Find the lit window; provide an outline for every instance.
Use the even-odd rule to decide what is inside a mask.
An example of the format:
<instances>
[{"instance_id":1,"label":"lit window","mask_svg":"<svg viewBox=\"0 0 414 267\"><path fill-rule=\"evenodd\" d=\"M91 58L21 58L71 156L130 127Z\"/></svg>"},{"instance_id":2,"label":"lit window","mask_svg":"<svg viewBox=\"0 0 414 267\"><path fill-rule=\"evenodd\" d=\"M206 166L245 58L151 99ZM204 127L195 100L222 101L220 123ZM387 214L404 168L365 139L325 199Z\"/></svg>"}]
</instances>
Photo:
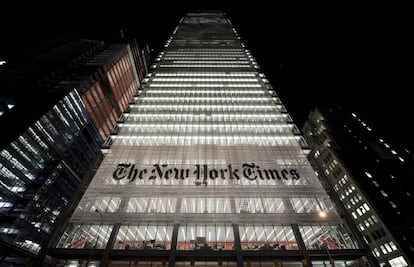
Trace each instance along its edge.
<instances>
[{"instance_id":1,"label":"lit window","mask_svg":"<svg viewBox=\"0 0 414 267\"><path fill-rule=\"evenodd\" d=\"M396 209L397 207L397 206L393 201L389 201L389 203L392 207Z\"/></svg>"},{"instance_id":2,"label":"lit window","mask_svg":"<svg viewBox=\"0 0 414 267\"><path fill-rule=\"evenodd\" d=\"M394 267L394 266L399 267L399 266L403 267L404 266L408 266L408 264L402 256L401 256L394 258L390 260L389 261L390 265Z\"/></svg>"},{"instance_id":3,"label":"lit window","mask_svg":"<svg viewBox=\"0 0 414 267\"><path fill-rule=\"evenodd\" d=\"M384 246L388 252L392 252L392 250L389 244L387 243L385 243Z\"/></svg>"},{"instance_id":4,"label":"lit window","mask_svg":"<svg viewBox=\"0 0 414 267\"><path fill-rule=\"evenodd\" d=\"M389 244L391 247L393 251L397 250L397 248L395 244L391 241L390 240Z\"/></svg>"},{"instance_id":5,"label":"lit window","mask_svg":"<svg viewBox=\"0 0 414 267\"><path fill-rule=\"evenodd\" d=\"M380 255L378 248L374 248L374 251L373 251L376 256L379 257Z\"/></svg>"},{"instance_id":6,"label":"lit window","mask_svg":"<svg viewBox=\"0 0 414 267\"><path fill-rule=\"evenodd\" d=\"M372 176L369 172L365 172L365 174L368 178L372 178Z\"/></svg>"},{"instance_id":7,"label":"lit window","mask_svg":"<svg viewBox=\"0 0 414 267\"><path fill-rule=\"evenodd\" d=\"M382 190L380 190L381 194L385 197L388 197L388 194Z\"/></svg>"},{"instance_id":8,"label":"lit window","mask_svg":"<svg viewBox=\"0 0 414 267\"><path fill-rule=\"evenodd\" d=\"M402 157L398 157L398 159L402 162L404 162L404 159Z\"/></svg>"}]
</instances>

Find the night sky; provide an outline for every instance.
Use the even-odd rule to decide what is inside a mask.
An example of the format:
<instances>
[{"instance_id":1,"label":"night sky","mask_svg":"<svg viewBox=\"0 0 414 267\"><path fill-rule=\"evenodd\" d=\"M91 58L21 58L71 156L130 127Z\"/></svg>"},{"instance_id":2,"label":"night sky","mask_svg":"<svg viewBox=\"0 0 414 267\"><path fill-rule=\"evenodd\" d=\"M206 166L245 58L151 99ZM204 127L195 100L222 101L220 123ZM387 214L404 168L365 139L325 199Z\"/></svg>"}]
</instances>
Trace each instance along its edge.
<instances>
[{"instance_id":1,"label":"night sky","mask_svg":"<svg viewBox=\"0 0 414 267\"><path fill-rule=\"evenodd\" d=\"M155 53L170 35L184 13L189 10L196 10L202 8L224 10L233 23L243 40L274 87L298 126L302 126L310 110L317 105L338 104L353 110L375 130L379 131L382 137L391 144L414 148L413 136L410 129L413 115L411 93L413 89L413 20L408 6L370 4L336 5L326 4L303 6L296 2L289 6L264 4L256 1L241 1L236 5L211 3L204 6L200 4L185 5L176 3L165 8L161 2L136 2L137 8L130 7L127 2L97 2L93 4L77 4L73 2L57 1L51 5L35 3L30 5L19 3L2 10L3 14L0 21L2 35L1 42L0 59L8 58L20 49L26 49L24 43L30 46L45 38L62 37L79 37L93 39L106 39L123 29L124 33L131 37L136 36L142 41L147 41Z\"/></svg>"}]
</instances>

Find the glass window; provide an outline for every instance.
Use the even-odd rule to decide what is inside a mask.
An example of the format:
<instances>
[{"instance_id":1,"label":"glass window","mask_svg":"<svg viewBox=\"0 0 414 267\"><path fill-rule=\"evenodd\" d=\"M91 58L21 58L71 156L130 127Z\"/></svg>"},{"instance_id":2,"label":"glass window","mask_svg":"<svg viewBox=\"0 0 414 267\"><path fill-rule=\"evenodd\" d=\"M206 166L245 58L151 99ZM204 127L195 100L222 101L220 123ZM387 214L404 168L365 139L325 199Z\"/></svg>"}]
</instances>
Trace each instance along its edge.
<instances>
[{"instance_id":1,"label":"glass window","mask_svg":"<svg viewBox=\"0 0 414 267\"><path fill-rule=\"evenodd\" d=\"M349 235L344 228L340 226L324 225L313 225L311 226L299 226L299 229L302 235L306 248L310 250L319 249L353 249L357 248L357 244L353 242Z\"/></svg>"},{"instance_id":2,"label":"glass window","mask_svg":"<svg viewBox=\"0 0 414 267\"><path fill-rule=\"evenodd\" d=\"M112 230L113 225L74 225L70 224L66 229L62 237L57 246L59 248L85 249L89 249L94 247L99 249L103 249L105 248Z\"/></svg>"},{"instance_id":3,"label":"glass window","mask_svg":"<svg viewBox=\"0 0 414 267\"><path fill-rule=\"evenodd\" d=\"M320 211L322 210L325 211L333 209L332 203L327 199L313 198L291 198L291 203L296 213L310 213Z\"/></svg>"},{"instance_id":4,"label":"glass window","mask_svg":"<svg viewBox=\"0 0 414 267\"><path fill-rule=\"evenodd\" d=\"M171 249L171 242L173 227L171 224L163 223L154 224L152 223L143 223L136 225L122 225L119 230L114 247L114 249L128 249L151 250L167 250Z\"/></svg>"},{"instance_id":5,"label":"glass window","mask_svg":"<svg viewBox=\"0 0 414 267\"><path fill-rule=\"evenodd\" d=\"M116 212L118 209L121 199L121 197L97 197L99 198L91 199L85 199L80 203L79 208L87 211L95 212L95 210L98 210L104 212Z\"/></svg>"},{"instance_id":6,"label":"glass window","mask_svg":"<svg viewBox=\"0 0 414 267\"><path fill-rule=\"evenodd\" d=\"M285 207L283 202L281 198L235 198L236 207L238 213L282 213L285 211Z\"/></svg>"},{"instance_id":7,"label":"glass window","mask_svg":"<svg viewBox=\"0 0 414 267\"><path fill-rule=\"evenodd\" d=\"M178 250L205 250L209 251L228 250L234 250L234 239L233 228L231 224L185 224L179 226L178 241Z\"/></svg>"},{"instance_id":8,"label":"glass window","mask_svg":"<svg viewBox=\"0 0 414 267\"><path fill-rule=\"evenodd\" d=\"M261 225L259 224L249 225L240 225L239 228L241 244L242 250L286 250L298 249L297 243L292 230L290 226L270 225Z\"/></svg>"},{"instance_id":9,"label":"glass window","mask_svg":"<svg viewBox=\"0 0 414 267\"><path fill-rule=\"evenodd\" d=\"M178 199L174 198L140 197L142 198L130 198L128 204L127 208L127 212L142 213L175 213L176 201Z\"/></svg>"},{"instance_id":10,"label":"glass window","mask_svg":"<svg viewBox=\"0 0 414 267\"><path fill-rule=\"evenodd\" d=\"M183 198L181 201L181 213L230 213L231 211L230 199L226 198Z\"/></svg>"}]
</instances>

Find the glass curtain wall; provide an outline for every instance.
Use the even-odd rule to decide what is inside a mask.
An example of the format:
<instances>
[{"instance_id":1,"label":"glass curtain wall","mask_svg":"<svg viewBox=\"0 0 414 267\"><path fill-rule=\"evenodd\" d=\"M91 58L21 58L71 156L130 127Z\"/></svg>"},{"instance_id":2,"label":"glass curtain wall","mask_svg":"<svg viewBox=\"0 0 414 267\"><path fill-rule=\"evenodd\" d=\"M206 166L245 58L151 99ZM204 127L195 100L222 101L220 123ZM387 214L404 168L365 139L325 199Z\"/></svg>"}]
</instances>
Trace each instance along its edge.
<instances>
[{"instance_id":1,"label":"glass curtain wall","mask_svg":"<svg viewBox=\"0 0 414 267\"><path fill-rule=\"evenodd\" d=\"M71 220L71 226L65 234L73 237L79 230L99 223L101 219L96 209L103 215L101 242L105 242L112 225L120 224L113 249L147 249L170 250L173 236L173 224L178 226L176 250L234 250L236 240L240 240L242 250L298 250L298 242L293 232L292 225L300 225L300 232L309 250L324 243L337 249L356 248L341 225L341 220L309 163L303 149L305 144L297 129L279 98L260 69L251 53L240 40L230 21L221 13L189 13L182 20L166 43L134 97L134 102L122 116L117 131L106 143L111 144L104 160ZM72 240L77 238L63 238L57 247L73 246ZM238 227L238 239L235 232L233 227ZM326 216L319 216L322 210Z\"/></svg>"}]
</instances>

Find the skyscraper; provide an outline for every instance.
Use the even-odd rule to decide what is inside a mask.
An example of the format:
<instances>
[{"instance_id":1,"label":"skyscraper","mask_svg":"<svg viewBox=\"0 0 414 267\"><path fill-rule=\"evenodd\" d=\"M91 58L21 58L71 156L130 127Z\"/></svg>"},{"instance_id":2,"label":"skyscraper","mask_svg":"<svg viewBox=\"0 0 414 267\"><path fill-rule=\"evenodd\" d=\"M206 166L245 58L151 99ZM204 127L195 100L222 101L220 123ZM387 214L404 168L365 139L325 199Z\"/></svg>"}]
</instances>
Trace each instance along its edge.
<instances>
[{"instance_id":1,"label":"skyscraper","mask_svg":"<svg viewBox=\"0 0 414 267\"><path fill-rule=\"evenodd\" d=\"M312 149L309 158L320 171L320 175L324 176L349 214L348 216L354 220L379 262L384 263L389 262L391 267L404 266L411 266L413 261L414 235L412 212L413 192L410 179L413 174L413 154L407 149L398 149L389 144L357 114L339 107L317 108L310 113L308 119L303 128L304 135Z\"/></svg>"},{"instance_id":2,"label":"skyscraper","mask_svg":"<svg viewBox=\"0 0 414 267\"><path fill-rule=\"evenodd\" d=\"M128 44L114 44L105 46L104 42L81 39L72 41L56 39L48 42L39 49L35 48L22 59L13 59L0 70L0 83L2 87L0 99L0 123L3 133L0 142L0 265L7 264L18 266L29 259L24 258L42 258L43 250L59 227L63 227L67 216L71 215L92 177L93 170L102 158L101 147L119 117L138 88L139 83L135 68L144 66L140 63L134 64L134 60L139 54L133 55Z\"/></svg>"},{"instance_id":3,"label":"skyscraper","mask_svg":"<svg viewBox=\"0 0 414 267\"><path fill-rule=\"evenodd\" d=\"M55 248L49 249L49 255L62 261L65 266L95 264L121 266L151 266L155 265L184 266L261 266L323 266L336 261L337 266L361 266L368 255L362 240L342 222L305 155L306 144L274 90L224 14L219 12L187 13L165 44L139 89L108 140L105 158Z\"/></svg>"},{"instance_id":4,"label":"skyscraper","mask_svg":"<svg viewBox=\"0 0 414 267\"><path fill-rule=\"evenodd\" d=\"M75 69L71 75L60 82L57 88L65 90L69 88L77 88L81 95L82 100L102 138L104 140L108 137L117 120L138 88L139 84L138 74L143 72L140 68L138 73L135 66L145 67L139 64L135 64L130 44L110 44L97 55Z\"/></svg>"},{"instance_id":5,"label":"skyscraper","mask_svg":"<svg viewBox=\"0 0 414 267\"><path fill-rule=\"evenodd\" d=\"M21 127L26 130L15 136L13 142L7 142L7 138L0 143L0 241L1 265L8 266L24 266L27 257L37 257L40 250L46 247L53 232L73 211L80 198L80 189L86 185L92 177L93 170L102 157L100 149L102 141L87 112L76 90L72 90L65 94L51 95L42 102L33 101L29 98L15 98L16 107L0 118L0 124L5 126L4 131L16 132ZM38 115L38 119L34 123L28 120L28 112ZM41 109L35 106L41 104Z\"/></svg>"}]
</instances>

